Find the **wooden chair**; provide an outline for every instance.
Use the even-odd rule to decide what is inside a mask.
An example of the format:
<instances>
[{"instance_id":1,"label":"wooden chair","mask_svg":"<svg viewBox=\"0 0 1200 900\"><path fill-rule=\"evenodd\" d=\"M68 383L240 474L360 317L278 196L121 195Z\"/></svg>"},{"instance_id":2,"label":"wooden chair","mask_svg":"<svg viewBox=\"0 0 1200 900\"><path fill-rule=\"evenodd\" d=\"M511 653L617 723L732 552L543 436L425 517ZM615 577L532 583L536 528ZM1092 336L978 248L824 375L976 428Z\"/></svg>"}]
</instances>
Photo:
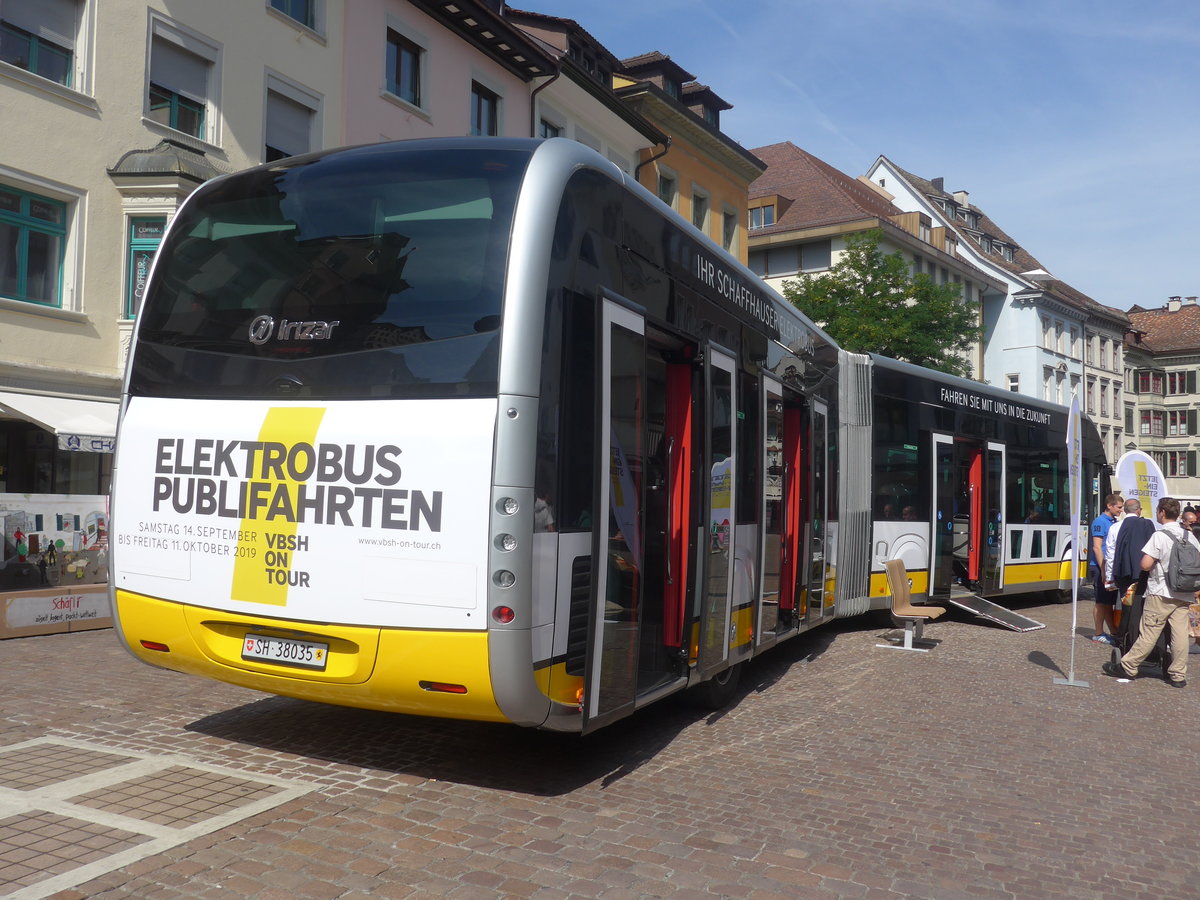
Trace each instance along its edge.
<instances>
[{"instance_id":1,"label":"wooden chair","mask_svg":"<svg viewBox=\"0 0 1200 900\"><path fill-rule=\"evenodd\" d=\"M902 560L888 560L884 564L892 596L891 609L891 616L895 626L904 628L903 643L876 644L877 647L928 652L929 647L918 647L913 644L923 640L923 628L926 621L932 621L946 612L945 608L934 606L914 606L911 602L911 583L907 575L906 566Z\"/></svg>"}]
</instances>

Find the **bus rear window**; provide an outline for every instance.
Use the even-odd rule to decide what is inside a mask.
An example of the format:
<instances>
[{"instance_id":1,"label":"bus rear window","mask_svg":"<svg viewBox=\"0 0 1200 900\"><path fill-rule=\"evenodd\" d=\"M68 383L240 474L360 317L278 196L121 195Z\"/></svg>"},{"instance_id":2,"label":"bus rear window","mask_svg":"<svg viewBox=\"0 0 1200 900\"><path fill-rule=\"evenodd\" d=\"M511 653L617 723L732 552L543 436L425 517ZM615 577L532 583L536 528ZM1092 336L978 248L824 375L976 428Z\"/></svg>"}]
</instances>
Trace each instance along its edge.
<instances>
[{"instance_id":1,"label":"bus rear window","mask_svg":"<svg viewBox=\"0 0 1200 900\"><path fill-rule=\"evenodd\" d=\"M141 317L130 388L134 393L248 397L271 392L270 385L282 377L304 396L388 396L485 395L496 388L501 301L513 207L528 153L514 150L405 150L402 145L380 145L343 151L237 175L205 188L185 206L162 249Z\"/></svg>"}]
</instances>

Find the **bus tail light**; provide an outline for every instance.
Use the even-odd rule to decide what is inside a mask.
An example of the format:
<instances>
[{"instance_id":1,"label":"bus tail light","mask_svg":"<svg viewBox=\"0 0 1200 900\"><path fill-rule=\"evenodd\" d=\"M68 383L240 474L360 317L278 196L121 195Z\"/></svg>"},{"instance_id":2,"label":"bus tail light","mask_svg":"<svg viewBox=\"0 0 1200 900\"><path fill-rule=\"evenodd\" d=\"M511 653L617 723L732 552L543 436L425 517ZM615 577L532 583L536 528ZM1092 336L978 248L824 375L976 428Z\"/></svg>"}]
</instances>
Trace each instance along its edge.
<instances>
[{"instance_id":1,"label":"bus tail light","mask_svg":"<svg viewBox=\"0 0 1200 900\"><path fill-rule=\"evenodd\" d=\"M497 606L492 611L492 617L498 624L510 624L515 618L515 612L511 607L505 606Z\"/></svg>"}]
</instances>

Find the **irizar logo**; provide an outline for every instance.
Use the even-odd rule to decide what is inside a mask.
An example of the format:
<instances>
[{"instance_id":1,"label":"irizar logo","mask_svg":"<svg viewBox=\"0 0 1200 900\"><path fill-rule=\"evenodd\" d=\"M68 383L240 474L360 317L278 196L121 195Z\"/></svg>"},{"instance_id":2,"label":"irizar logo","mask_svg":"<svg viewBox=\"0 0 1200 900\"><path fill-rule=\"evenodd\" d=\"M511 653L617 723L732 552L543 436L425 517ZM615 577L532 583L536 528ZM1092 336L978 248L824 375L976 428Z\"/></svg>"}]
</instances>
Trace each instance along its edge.
<instances>
[{"instance_id":1,"label":"irizar logo","mask_svg":"<svg viewBox=\"0 0 1200 900\"><path fill-rule=\"evenodd\" d=\"M286 319L280 319L276 330L275 318L265 315L260 315L251 322L249 328L249 341L255 345L262 345L273 339L278 341L297 340L326 340L330 338L335 327L340 324L340 320L326 321L290 321Z\"/></svg>"}]
</instances>

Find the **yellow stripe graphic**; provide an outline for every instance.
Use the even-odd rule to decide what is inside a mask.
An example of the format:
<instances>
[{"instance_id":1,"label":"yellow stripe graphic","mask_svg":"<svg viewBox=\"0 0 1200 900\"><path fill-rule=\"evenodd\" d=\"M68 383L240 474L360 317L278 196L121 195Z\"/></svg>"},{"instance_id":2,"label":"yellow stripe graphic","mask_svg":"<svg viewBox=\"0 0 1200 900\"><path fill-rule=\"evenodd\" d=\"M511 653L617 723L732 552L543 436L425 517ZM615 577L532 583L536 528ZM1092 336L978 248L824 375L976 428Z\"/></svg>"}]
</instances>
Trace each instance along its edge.
<instances>
[{"instance_id":1,"label":"yellow stripe graphic","mask_svg":"<svg viewBox=\"0 0 1200 900\"><path fill-rule=\"evenodd\" d=\"M286 573L280 585L278 576L271 573L290 569L293 552L281 549L278 540L273 540L274 546L268 545L267 534L286 539L296 534L297 523L278 519L268 522L246 517L241 524L242 535L235 562L230 597L234 600L280 606L287 605L288 586ZM321 408L269 408L258 438L259 442L277 442L289 447L302 442L315 447L315 438L325 410ZM266 482L270 487L268 496L274 495L281 484L291 499L290 508L297 509L298 482L286 477L282 480L265 476L261 469L261 454L255 454L255 462L248 480ZM287 554L288 565L278 565L280 552ZM277 565L267 565L268 551L272 554Z\"/></svg>"}]
</instances>

